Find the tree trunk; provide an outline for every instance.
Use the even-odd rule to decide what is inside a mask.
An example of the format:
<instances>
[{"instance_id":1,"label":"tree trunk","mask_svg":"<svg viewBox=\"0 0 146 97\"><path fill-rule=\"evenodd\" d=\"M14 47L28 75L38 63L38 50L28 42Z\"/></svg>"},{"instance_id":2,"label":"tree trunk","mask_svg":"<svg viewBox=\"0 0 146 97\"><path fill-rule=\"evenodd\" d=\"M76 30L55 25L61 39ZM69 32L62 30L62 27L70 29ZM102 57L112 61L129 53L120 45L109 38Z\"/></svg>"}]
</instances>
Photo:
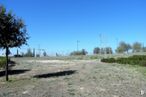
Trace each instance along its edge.
<instances>
[{"instance_id":1,"label":"tree trunk","mask_svg":"<svg viewBox=\"0 0 146 97\"><path fill-rule=\"evenodd\" d=\"M8 56L9 52L9 48L7 46L6 51L6 62L5 71L6 81L10 80L9 79L8 77L8 73L9 69L8 71L8 65L9 61Z\"/></svg>"}]
</instances>

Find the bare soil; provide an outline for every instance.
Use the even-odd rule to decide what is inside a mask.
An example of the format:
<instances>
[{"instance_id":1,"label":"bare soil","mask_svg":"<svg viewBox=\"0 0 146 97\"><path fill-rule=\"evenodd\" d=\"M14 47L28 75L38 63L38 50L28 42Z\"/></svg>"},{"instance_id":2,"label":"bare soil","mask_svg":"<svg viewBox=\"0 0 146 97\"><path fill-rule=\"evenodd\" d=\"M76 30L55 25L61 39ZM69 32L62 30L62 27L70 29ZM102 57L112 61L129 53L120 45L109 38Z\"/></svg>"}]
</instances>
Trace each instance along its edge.
<instances>
[{"instance_id":1,"label":"bare soil","mask_svg":"<svg viewBox=\"0 0 146 97\"><path fill-rule=\"evenodd\" d=\"M110 64L102 63L98 60L45 60L29 59L17 58L19 59L14 59L17 63L15 67L12 68L9 82L5 82L5 78L3 75L2 71L0 71L0 97L146 97L146 77L135 69L125 65L115 64Z\"/></svg>"}]
</instances>

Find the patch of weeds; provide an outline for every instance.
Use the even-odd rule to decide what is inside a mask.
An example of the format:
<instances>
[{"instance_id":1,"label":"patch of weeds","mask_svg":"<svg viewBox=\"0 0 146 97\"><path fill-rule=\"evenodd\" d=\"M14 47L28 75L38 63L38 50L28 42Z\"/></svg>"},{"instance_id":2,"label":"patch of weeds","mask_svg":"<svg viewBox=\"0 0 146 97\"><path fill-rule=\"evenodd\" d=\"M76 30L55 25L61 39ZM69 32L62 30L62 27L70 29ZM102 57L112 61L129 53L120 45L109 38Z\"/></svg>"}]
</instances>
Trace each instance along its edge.
<instances>
[{"instance_id":1,"label":"patch of weeds","mask_svg":"<svg viewBox=\"0 0 146 97\"><path fill-rule=\"evenodd\" d=\"M104 79L105 77L104 76L100 76L99 79Z\"/></svg>"},{"instance_id":2,"label":"patch of weeds","mask_svg":"<svg viewBox=\"0 0 146 97\"><path fill-rule=\"evenodd\" d=\"M2 97L8 97L9 93L4 93L3 92ZM1 96L1 95L0 94L0 96Z\"/></svg>"},{"instance_id":3,"label":"patch of weeds","mask_svg":"<svg viewBox=\"0 0 146 97\"><path fill-rule=\"evenodd\" d=\"M91 56L90 59L94 60L95 59L99 59L99 56Z\"/></svg>"},{"instance_id":4,"label":"patch of weeds","mask_svg":"<svg viewBox=\"0 0 146 97\"><path fill-rule=\"evenodd\" d=\"M93 93L90 93L86 94L90 97L92 94Z\"/></svg>"},{"instance_id":5,"label":"patch of weeds","mask_svg":"<svg viewBox=\"0 0 146 97\"><path fill-rule=\"evenodd\" d=\"M121 76L118 75L112 78L115 79L115 78L122 81L123 80L125 79Z\"/></svg>"},{"instance_id":6,"label":"patch of weeds","mask_svg":"<svg viewBox=\"0 0 146 97\"><path fill-rule=\"evenodd\" d=\"M98 71L94 71L95 74L99 72Z\"/></svg>"},{"instance_id":7,"label":"patch of weeds","mask_svg":"<svg viewBox=\"0 0 146 97\"><path fill-rule=\"evenodd\" d=\"M65 77L64 80L69 81L71 79L69 77Z\"/></svg>"},{"instance_id":8,"label":"patch of weeds","mask_svg":"<svg viewBox=\"0 0 146 97\"><path fill-rule=\"evenodd\" d=\"M0 69L5 67L6 62L6 58L4 57L0 57Z\"/></svg>"},{"instance_id":9,"label":"patch of weeds","mask_svg":"<svg viewBox=\"0 0 146 97\"><path fill-rule=\"evenodd\" d=\"M15 92L9 92L11 91L0 94L0 97L8 97L13 93Z\"/></svg>"},{"instance_id":10,"label":"patch of weeds","mask_svg":"<svg viewBox=\"0 0 146 97\"><path fill-rule=\"evenodd\" d=\"M136 71L140 72L141 73L145 76L146 76L146 67L143 67L135 65L134 68L136 69ZM129 67L133 68L134 67L129 66Z\"/></svg>"},{"instance_id":11,"label":"patch of weeds","mask_svg":"<svg viewBox=\"0 0 146 97\"><path fill-rule=\"evenodd\" d=\"M16 81L17 81L17 79L12 77L11 78L10 76L8 81L6 81L5 76L2 81L8 83L6 84L11 83L12 83Z\"/></svg>"},{"instance_id":12,"label":"patch of weeds","mask_svg":"<svg viewBox=\"0 0 146 97\"><path fill-rule=\"evenodd\" d=\"M68 90L69 94L73 96L75 95L75 89L71 89L73 88L69 89Z\"/></svg>"},{"instance_id":13,"label":"patch of weeds","mask_svg":"<svg viewBox=\"0 0 146 97\"><path fill-rule=\"evenodd\" d=\"M97 79L94 75L92 79L95 80Z\"/></svg>"},{"instance_id":14,"label":"patch of weeds","mask_svg":"<svg viewBox=\"0 0 146 97\"><path fill-rule=\"evenodd\" d=\"M73 85L70 81L68 84L69 86Z\"/></svg>"},{"instance_id":15,"label":"patch of weeds","mask_svg":"<svg viewBox=\"0 0 146 97\"><path fill-rule=\"evenodd\" d=\"M86 81L82 78L80 78L80 82L84 82Z\"/></svg>"},{"instance_id":16,"label":"patch of weeds","mask_svg":"<svg viewBox=\"0 0 146 97\"><path fill-rule=\"evenodd\" d=\"M72 92L68 94L70 94L70 95L74 96L76 94Z\"/></svg>"}]
</instances>

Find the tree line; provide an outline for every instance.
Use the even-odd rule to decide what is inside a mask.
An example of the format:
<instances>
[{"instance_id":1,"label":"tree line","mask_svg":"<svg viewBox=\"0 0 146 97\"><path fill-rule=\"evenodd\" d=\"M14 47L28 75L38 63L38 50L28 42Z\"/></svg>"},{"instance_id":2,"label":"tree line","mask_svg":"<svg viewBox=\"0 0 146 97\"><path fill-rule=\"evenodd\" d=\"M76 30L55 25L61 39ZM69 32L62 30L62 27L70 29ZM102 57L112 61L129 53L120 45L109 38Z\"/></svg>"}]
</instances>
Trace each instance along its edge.
<instances>
[{"instance_id":1,"label":"tree line","mask_svg":"<svg viewBox=\"0 0 146 97\"><path fill-rule=\"evenodd\" d=\"M131 46L130 44L123 41L119 43L119 45L116 50L116 53L127 53L132 52L133 53L142 52L146 52L146 47L143 47L145 46L141 44L143 43L138 42L134 42Z\"/></svg>"},{"instance_id":2,"label":"tree line","mask_svg":"<svg viewBox=\"0 0 146 97\"><path fill-rule=\"evenodd\" d=\"M115 48L115 53L119 54L122 53L128 53L126 54L131 53L146 52L146 46L145 48L143 44L139 42L135 42L132 44L127 43L123 41L119 42L119 43L116 49ZM114 53L114 49L113 51L112 47L101 47L103 48L99 47L95 47L93 50L93 54L113 54ZM71 52L70 55L87 55L88 53L85 49L81 49L83 50L75 51Z\"/></svg>"},{"instance_id":3,"label":"tree line","mask_svg":"<svg viewBox=\"0 0 146 97\"><path fill-rule=\"evenodd\" d=\"M133 53L142 52L146 52L146 47L143 46L142 43L138 42L134 42L132 45L123 41L121 41L118 45L118 46L115 51L117 53L131 53L129 52ZM99 47L95 47L93 51L93 54L112 54L113 52L112 48L110 47L101 48Z\"/></svg>"},{"instance_id":4,"label":"tree line","mask_svg":"<svg viewBox=\"0 0 146 97\"><path fill-rule=\"evenodd\" d=\"M36 50L34 49L28 48L26 52L27 53L21 52L21 53L20 55L18 48L17 50L17 54L14 55L14 57L37 57L44 56L45 57L49 55L47 53L44 49L43 53L36 53Z\"/></svg>"}]
</instances>

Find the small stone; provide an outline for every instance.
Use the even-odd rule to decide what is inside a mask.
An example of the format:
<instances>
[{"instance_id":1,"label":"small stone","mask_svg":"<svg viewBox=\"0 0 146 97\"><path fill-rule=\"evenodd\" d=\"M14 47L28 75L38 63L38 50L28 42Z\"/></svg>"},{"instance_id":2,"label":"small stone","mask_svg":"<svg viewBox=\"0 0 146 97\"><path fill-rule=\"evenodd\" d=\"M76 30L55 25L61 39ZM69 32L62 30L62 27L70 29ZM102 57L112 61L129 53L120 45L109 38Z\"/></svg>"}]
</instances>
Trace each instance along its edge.
<instances>
[{"instance_id":1,"label":"small stone","mask_svg":"<svg viewBox=\"0 0 146 97\"><path fill-rule=\"evenodd\" d=\"M80 87L80 90L83 90L84 88L85 87Z\"/></svg>"},{"instance_id":2,"label":"small stone","mask_svg":"<svg viewBox=\"0 0 146 97\"><path fill-rule=\"evenodd\" d=\"M142 89L140 92L141 95L144 95L145 93Z\"/></svg>"},{"instance_id":3,"label":"small stone","mask_svg":"<svg viewBox=\"0 0 146 97\"><path fill-rule=\"evenodd\" d=\"M120 96L114 95L112 96L114 97L118 97Z\"/></svg>"},{"instance_id":4,"label":"small stone","mask_svg":"<svg viewBox=\"0 0 146 97\"><path fill-rule=\"evenodd\" d=\"M21 93L23 94L28 94L29 92L28 91L24 91L24 92Z\"/></svg>"}]
</instances>

